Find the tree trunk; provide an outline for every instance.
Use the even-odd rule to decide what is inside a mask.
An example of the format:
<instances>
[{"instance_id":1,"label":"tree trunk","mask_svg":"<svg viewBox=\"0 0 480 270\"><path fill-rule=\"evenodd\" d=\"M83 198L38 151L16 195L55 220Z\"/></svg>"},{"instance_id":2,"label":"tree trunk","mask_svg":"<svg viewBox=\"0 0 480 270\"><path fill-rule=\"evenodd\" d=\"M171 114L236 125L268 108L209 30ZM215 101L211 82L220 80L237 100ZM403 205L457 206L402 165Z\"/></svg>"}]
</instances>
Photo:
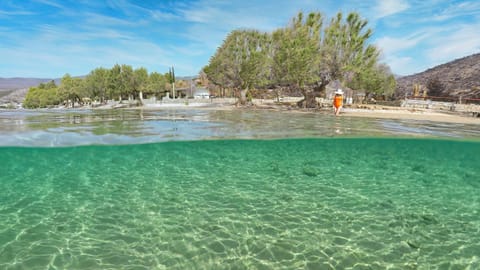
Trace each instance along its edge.
<instances>
[{"instance_id":1,"label":"tree trunk","mask_svg":"<svg viewBox=\"0 0 480 270\"><path fill-rule=\"evenodd\" d=\"M315 98L316 98L317 94L315 91L306 91L304 94L304 99L298 102L297 105L302 108L317 108L318 106L318 105Z\"/></svg>"},{"instance_id":2,"label":"tree trunk","mask_svg":"<svg viewBox=\"0 0 480 270\"><path fill-rule=\"evenodd\" d=\"M283 87L277 87L276 89L275 87L275 91L277 102L280 102L280 98L282 95L283 91Z\"/></svg>"},{"instance_id":3,"label":"tree trunk","mask_svg":"<svg viewBox=\"0 0 480 270\"><path fill-rule=\"evenodd\" d=\"M140 105L143 105L143 92L141 91L139 91L139 101Z\"/></svg>"},{"instance_id":4,"label":"tree trunk","mask_svg":"<svg viewBox=\"0 0 480 270\"><path fill-rule=\"evenodd\" d=\"M242 89L241 91L240 89L239 96L239 101L240 105L246 105L247 101L247 97L246 96L248 89Z\"/></svg>"},{"instance_id":5,"label":"tree trunk","mask_svg":"<svg viewBox=\"0 0 480 270\"><path fill-rule=\"evenodd\" d=\"M316 97L320 97L323 92L324 94L326 89L325 89L329 82L328 81L324 81L319 85L316 86L312 89L305 90L303 91L304 99L298 102L296 106L303 108L315 108L319 107L319 105L316 100Z\"/></svg>"}]
</instances>

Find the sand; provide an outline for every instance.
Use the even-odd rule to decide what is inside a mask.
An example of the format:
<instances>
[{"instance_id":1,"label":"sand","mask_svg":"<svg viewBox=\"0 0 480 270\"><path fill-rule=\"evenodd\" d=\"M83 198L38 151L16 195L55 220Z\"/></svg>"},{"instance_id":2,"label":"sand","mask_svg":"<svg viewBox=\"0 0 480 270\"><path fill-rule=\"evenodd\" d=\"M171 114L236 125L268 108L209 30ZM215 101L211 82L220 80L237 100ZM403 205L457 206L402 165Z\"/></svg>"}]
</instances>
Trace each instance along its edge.
<instances>
[{"instance_id":1,"label":"sand","mask_svg":"<svg viewBox=\"0 0 480 270\"><path fill-rule=\"evenodd\" d=\"M435 111L427 109L412 109L397 107L389 107L383 106L379 108L345 108L342 113L341 116L362 117L382 118L391 119L402 119L417 120L452 123L471 124L476 124L480 125L480 118L469 115L447 112Z\"/></svg>"},{"instance_id":2,"label":"sand","mask_svg":"<svg viewBox=\"0 0 480 270\"><path fill-rule=\"evenodd\" d=\"M403 119L427 121L451 123L470 124L476 124L480 125L480 117L474 117L470 114L464 114L456 112L442 111L437 111L430 109L416 109L400 107L372 105L353 105L342 109L341 113L339 117L364 117L390 119ZM333 109L327 107L325 108L315 110L309 109L301 109L294 107L289 107L280 105L276 105L264 103L265 104L258 104L254 108L259 108L277 110L285 110L287 107L289 111L296 112L309 112L320 111L333 114Z\"/></svg>"},{"instance_id":3,"label":"sand","mask_svg":"<svg viewBox=\"0 0 480 270\"><path fill-rule=\"evenodd\" d=\"M476 124L480 125L480 118L470 115L445 111L437 111L429 109L415 109L389 106L367 105L344 107L339 117L365 117L389 119L403 119L427 121L467 124ZM208 102L191 103L187 105L179 103L175 104L155 104L155 106L145 106L137 108L150 110L175 109L229 110L242 110L259 109L270 110L287 111L294 113L307 113L322 112L326 113L330 112L330 108L314 109L302 109L290 106L264 102L263 104L257 103L253 106L239 106L229 103L214 103Z\"/></svg>"}]
</instances>

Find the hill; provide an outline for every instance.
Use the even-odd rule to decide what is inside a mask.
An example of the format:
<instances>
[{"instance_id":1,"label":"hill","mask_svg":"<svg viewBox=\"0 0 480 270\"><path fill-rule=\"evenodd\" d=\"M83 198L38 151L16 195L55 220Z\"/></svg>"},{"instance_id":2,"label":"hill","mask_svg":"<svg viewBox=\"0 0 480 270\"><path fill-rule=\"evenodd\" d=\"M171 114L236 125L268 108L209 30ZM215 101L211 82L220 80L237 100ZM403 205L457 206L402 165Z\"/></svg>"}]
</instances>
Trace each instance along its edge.
<instances>
[{"instance_id":1,"label":"hill","mask_svg":"<svg viewBox=\"0 0 480 270\"><path fill-rule=\"evenodd\" d=\"M427 96L444 96L470 98L480 98L480 53L478 53L440 65L419 73L398 78L397 81L396 96L400 98L404 97L406 95L412 95L413 89L415 84L427 90Z\"/></svg>"},{"instance_id":2,"label":"hill","mask_svg":"<svg viewBox=\"0 0 480 270\"><path fill-rule=\"evenodd\" d=\"M37 86L41 83L43 83L51 81L53 79L39 78L23 78L17 77L19 78L0 78L0 91L19 89L29 88L30 87Z\"/></svg>"}]
</instances>

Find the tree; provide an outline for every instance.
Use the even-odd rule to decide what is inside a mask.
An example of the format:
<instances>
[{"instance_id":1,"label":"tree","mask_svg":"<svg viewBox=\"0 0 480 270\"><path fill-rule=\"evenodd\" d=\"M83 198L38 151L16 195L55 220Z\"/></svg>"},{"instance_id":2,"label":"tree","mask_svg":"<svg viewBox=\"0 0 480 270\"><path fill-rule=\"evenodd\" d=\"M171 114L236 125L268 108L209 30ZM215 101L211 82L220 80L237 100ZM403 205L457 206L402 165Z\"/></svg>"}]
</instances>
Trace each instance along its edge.
<instances>
[{"instance_id":1,"label":"tree","mask_svg":"<svg viewBox=\"0 0 480 270\"><path fill-rule=\"evenodd\" d=\"M92 71L86 77L84 86L88 97L94 100L98 100L103 103L107 96L108 84L109 70L102 68L97 68Z\"/></svg>"},{"instance_id":2,"label":"tree","mask_svg":"<svg viewBox=\"0 0 480 270\"><path fill-rule=\"evenodd\" d=\"M133 86L133 90L134 96L138 96L140 104L141 103L143 103L143 91L147 90L148 78L148 70L142 67L135 70L134 71Z\"/></svg>"},{"instance_id":3,"label":"tree","mask_svg":"<svg viewBox=\"0 0 480 270\"><path fill-rule=\"evenodd\" d=\"M222 69L222 65L223 66L221 57L222 53L222 47L217 49L217 50L214 56L211 57L208 65L203 68L202 71L206 76L209 83L208 87L212 89L212 84L216 88L220 88L220 96L225 97L225 88L228 87L228 80L225 74Z\"/></svg>"},{"instance_id":4,"label":"tree","mask_svg":"<svg viewBox=\"0 0 480 270\"><path fill-rule=\"evenodd\" d=\"M382 75L377 73L379 53L376 47L367 43L372 34L372 30L366 28L368 22L360 17L357 13L350 13L345 19L340 11L327 26L323 28L323 16L315 11L305 16L301 11L287 27L278 29L271 34L260 33L255 30L235 30L230 33L222 44L211 58L208 65L203 69L210 82L222 88L229 88L240 91L240 103L244 103L246 92L253 87L270 86L300 90L305 97L298 105L304 107L313 107L317 106L315 98L325 92L325 88L331 81L338 80L344 83L348 83L352 80ZM392 82L389 77L386 81Z\"/></svg>"},{"instance_id":5,"label":"tree","mask_svg":"<svg viewBox=\"0 0 480 270\"><path fill-rule=\"evenodd\" d=\"M353 78L346 84L351 88L365 91L365 95L368 96L371 94L376 95L390 96L394 93L396 85L396 81L390 69L387 65L383 64L378 64L364 69L354 74Z\"/></svg>"},{"instance_id":6,"label":"tree","mask_svg":"<svg viewBox=\"0 0 480 270\"><path fill-rule=\"evenodd\" d=\"M52 105L57 105L62 101L66 104L72 104L72 108L76 102L82 104L86 98L103 102L107 99L114 99L118 97L120 102L124 97L139 99L142 103L143 96L143 92L150 94L161 95L165 92L169 75L155 72L149 75L147 69L141 67L134 70L131 66L115 64L111 69L97 68L91 71L84 79L80 78L74 78L67 74L63 76L59 87L56 86L54 81L39 84L39 86L30 89L24 106L28 108L33 108L44 107Z\"/></svg>"},{"instance_id":7,"label":"tree","mask_svg":"<svg viewBox=\"0 0 480 270\"><path fill-rule=\"evenodd\" d=\"M54 80L52 80L46 83L40 83L38 86L39 89L56 89L57 87L57 85L56 85Z\"/></svg>"},{"instance_id":8,"label":"tree","mask_svg":"<svg viewBox=\"0 0 480 270\"><path fill-rule=\"evenodd\" d=\"M426 87L427 87L429 96L442 96L445 89L445 85L440 81L438 77L432 77L428 79Z\"/></svg>"},{"instance_id":9,"label":"tree","mask_svg":"<svg viewBox=\"0 0 480 270\"><path fill-rule=\"evenodd\" d=\"M122 87L123 89L121 74L122 69L120 65L116 64L109 70L108 74L107 83L107 94L110 99L114 99L118 97L120 102L122 99Z\"/></svg>"},{"instance_id":10,"label":"tree","mask_svg":"<svg viewBox=\"0 0 480 270\"><path fill-rule=\"evenodd\" d=\"M82 98L86 96L83 90L85 89L83 85L83 80L80 78L73 78L67 73L62 77L60 85L58 89L58 93L61 100L62 100L67 104L71 103L73 109L75 102L82 103Z\"/></svg>"},{"instance_id":11,"label":"tree","mask_svg":"<svg viewBox=\"0 0 480 270\"><path fill-rule=\"evenodd\" d=\"M312 107L315 103L311 100L320 93L324 92L327 85L332 81L336 80L348 82L358 74L365 70L369 70L377 63L379 54L378 50L372 45L367 45L367 41L373 33L371 29L366 29L368 21L361 19L358 13L353 12L348 14L345 22L340 11L336 17L332 18L329 25L325 28L320 50L321 59L319 69L319 80L316 87L313 90L313 94L308 95L305 101L307 107Z\"/></svg>"},{"instance_id":12,"label":"tree","mask_svg":"<svg viewBox=\"0 0 480 270\"><path fill-rule=\"evenodd\" d=\"M239 101L241 105L246 104L246 98L248 90L257 85L261 85L266 71L266 60L264 52L267 38L267 35L255 30L233 30L227 37L220 48L216 51L215 55L211 58L208 66L202 70L207 74L209 80L223 87L229 87L239 91ZM215 73L220 73L220 76Z\"/></svg>"},{"instance_id":13,"label":"tree","mask_svg":"<svg viewBox=\"0 0 480 270\"><path fill-rule=\"evenodd\" d=\"M121 71L120 75L121 79L120 92L122 96L122 97L126 97L131 100L133 96L134 98L135 86L135 77L133 68L129 65L124 64L122 65L121 66Z\"/></svg>"},{"instance_id":14,"label":"tree","mask_svg":"<svg viewBox=\"0 0 480 270\"><path fill-rule=\"evenodd\" d=\"M304 100L307 100L309 94L308 87L318 81L319 54L321 37L321 30L323 23L323 19L320 13L310 13L305 18L301 11L292 21L290 25L286 28L277 30L273 34L274 47L272 75L273 80L276 84L293 86L301 91L304 96ZM315 97L312 95L313 103L315 103Z\"/></svg>"},{"instance_id":15,"label":"tree","mask_svg":"<svg viewBox=\"0 0 480 270\"><path fill-rule=\"evenodd\" d=\"M149 75L146 89L146 93L148 94L152 94L156 96L159 96L166 91L167 77L167 76L161 74L156 72L153 72Z\"/></svg>"},{"instance_id":16,"label":"tree","mask_svg":"<svg viewBox=\"0 0 480 270\"><path fill-rule=\"evenodd\" d=\"M174 98L176 97L175 88L175 73L173 65L169 70L168 77L170 85L171 83L172 94L172 98L176 99Z\"/></svg>"},{"instance_id":17,"label":"tree","mask_svg":"<svg viewBox=\"0 0 480 270\"><path fill-rule=\"evenodd\" d=\"M53 80L47 84L42 83L37 87L31 87L27 93L23 105L26 108L44 108L50 106L59 105L60 101L57 94L58 89Z\"/></svg>"}]
</instances>

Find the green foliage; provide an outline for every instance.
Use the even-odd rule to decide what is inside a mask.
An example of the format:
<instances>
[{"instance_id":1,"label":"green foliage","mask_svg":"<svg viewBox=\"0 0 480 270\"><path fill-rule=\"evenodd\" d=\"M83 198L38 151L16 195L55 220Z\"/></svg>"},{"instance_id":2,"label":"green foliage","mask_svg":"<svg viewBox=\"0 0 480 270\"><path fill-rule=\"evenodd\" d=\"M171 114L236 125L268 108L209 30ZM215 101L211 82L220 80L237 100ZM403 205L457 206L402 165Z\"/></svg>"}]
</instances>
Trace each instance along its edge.
<instances>
[{"instance_id":1,"label":"green foliage","mask_svg":"<svg viewBox=\"0 0 480 270\"><path fill-rule=\"evenodd\" d=\"M83 79L71 77L69 74L65 74L61 79L61 83L58 90L58 95L61 100L65 101L65 103L70 103L73 107L76 102L81 102L83 97L86 97L85 88Z\"/></svg>"},{"instance_id":2,"label":"green foliage","mask_svg":"<svg viewBox=\"0 0 480 270\"><path fill-rule=\"evenodd\" d=\"M135 93L146 90L148 86L148 81L149 77L147 69L146 69L142 67L134 70L133 87L133 89Z\"/></svg>"},{"instance_id":3,"label":"green foliage","mask_svg":"<svg viewBox=\"0 0 480 270\"><path fill-rule=\"evenodd\" d=\"M155 72L154 72L149 75L146 88L145 93L150 94L152 94L156 96L160 96L162 94L166 91L166 85L169 81L167 77L169 77L167 75L163 75L159 73Z\"/></svg>"},{"instance_id":4,"label":"green foliage","mask_svg":"<svg viewBox=\"0 0 480 270\"><path fill-rule=\"evenodd\" d=\"M121 79L119 89L120 87L120 94L122 98L128 98L129 95L134 91L135 87L135 83L134 72L132 66L127 65L123 64L121 67L120 77Z\"/></svg>"},{"instance_id":5,"label":"green foliage","mask_svg":"<svg viewBox=\"0 0 480 270\"><path fill-rule=\"evenodd\" d=\"M107 97L108 82L109 70L102 68L98 68L88 73L90 74L86 76L84 85L85 89L85 94L93 100L104 101Z\"/></svg>"},{"instance_id":6,"label":"green foliage","mask_svg":"<svg viewBox=\"0 0 480 270\"><path fill-rule=\"evenodd\" d=\"M118 96L120 100L121 99L122 89L124 89L122 82L122 78L121 74L122 70L120 65L116 64L110 69L110 70L108 74L107 81L107 93L109 98L112 99L116 99Z\"/></svg>"},{"instance_id":7,"label":"green foliage","mask_svg":"<svg viewBox=\"0 0 480 270\"><path fill-rule=\"evenodd\" d=\"M321 65L320 70L323 81L322 83L325 84L333 80L348 81L352 79L355 75L366 69L370 70L377 63L379 52L375 47L366 43L372 34L372 29L365 29L368 23L366 20L362 20L358 13L353 12L348 15L345 22L343 19L343 15L339 12L336 17L332 18L329 25L324 29L324 36L321 48Z\"/></svg>"},{"instance_id":8,"label":"green foliage","mask_svg":"<svg viewBox=\"0 0 480 270\"><path fill-rule=\"evenodd\" d=\"M235 30L231 32L209 61L209 64L202 69L210 82L222 88L243 89L266 86L287 87L302 90L306 98L313 99L330 81L339 80L343 83L360 87L373 88L373 92L390 92L394 76L387 75L378 65L379 51L375 46L368 44L373 31L367 27L368 21L361 18L359 14L354 12L348 14L346 18L340 12L330 20L329 24L324 26L322 13L312 12L306 15L300 11L287 27L277 29L271 33L260 33L255 30Z\"/></svg>"},{"instance_id":9,"label":"green foliage","mask_svg":"<svg viewBox=\"0 0 480 270\"><path fill-rule=\"evenodd\" d=\"M384 64L378 64L371 67L367 67L364 69L354 74L353 78L346 85L351 88L365 91L367 95L371 93L377 95L381 95L390 96L394 93L396 85L396 81L388 66Z\"/></svg>"},{"instance_id":10,"label":"green foliage","mask_svg":"<svg viewBox=\"0 0 480 270\"><path fill-rule=\"evenodd\" d=\"M305 18L301 11L292 21L288 27L275 31L272 38L274 46L273 59L273 82L282 85L293 85L299 89L304 90L305 85L310 85L314 83L318 80L318 68L320 59L319 56L321 33L321 28L323 24L323 20L320 13L311 13Z\"/></svg>"},{"instance_id":11,"label":"green foliage","mask_svg":"<svg viewBox=\"0 0 480 270\"><path fill-rule=\"evenodd\" d=\"M57 88L53 82L53 85L46 84L42 84L37 87L31 87L28 92L23 103L23 107L28 108L45 108L50 106L59 105L60 101L57 94Z\"/></svg>"},{"instance_id":12,"label":"green foliage","mask_svg":"<svg viewBox=\"0 0 480 270\"><path fill-rule=\"evenodd\" d=\"M57 88L56 84L55 84L54 80L52 80L47 83L40 83L38 87L40 89L53 89Z\"/></svg>"},{"instance_id":13,"label":"green foliage","mask_svg":"<svg viewBox=\"0 0 480 270\"><path fill-rule=\"evenodd\" d=\"M168 76L169 82L170 84L174 84L175 82L175 74L174 67L171 67L169 70Z\"/></svg>"},{"instance_id":14,"label":"green foliage","mask_svg":"<svg viewBox=\"0 0 480 270\"><path fill-rule=\"evenodd\" d=\"M210 65L205 67L203 71L207 74L209 80L217 84L229 87L236 90L240 90L240 99L241 103L246 103L246 92L250 89L254 87L265 83L266 73L267 68L266 63L267 56L266 52L268 47L268 36L255 30L235 30L230 33L220 48L216 52L214 56L210 59Z\"/></svg>"},{"instance_id":15,"label":"green foliage","mask_svg":"<svg viewBox=\"0 0 480 270\"><path fill-rule=\"evenodd\" d=\"M41 108L60 104L62 103L72 107L76 103L82 104L86 100L98 101L103 102L108 99L121 99L129 97L139 97L139 93L143 92L160 96L165 92L167 80L168 76L154 72L149 75L147 69L142 67L134 70L130 65L120 65L116 64L111 69L99 68L94 69L84 78L76 78L66 74L62 77L60 85L57 87L54 81L46 83L42 83L37 87L32 87L27 94L23 106L26 108Z\"/></svg>"}]
</instances>

